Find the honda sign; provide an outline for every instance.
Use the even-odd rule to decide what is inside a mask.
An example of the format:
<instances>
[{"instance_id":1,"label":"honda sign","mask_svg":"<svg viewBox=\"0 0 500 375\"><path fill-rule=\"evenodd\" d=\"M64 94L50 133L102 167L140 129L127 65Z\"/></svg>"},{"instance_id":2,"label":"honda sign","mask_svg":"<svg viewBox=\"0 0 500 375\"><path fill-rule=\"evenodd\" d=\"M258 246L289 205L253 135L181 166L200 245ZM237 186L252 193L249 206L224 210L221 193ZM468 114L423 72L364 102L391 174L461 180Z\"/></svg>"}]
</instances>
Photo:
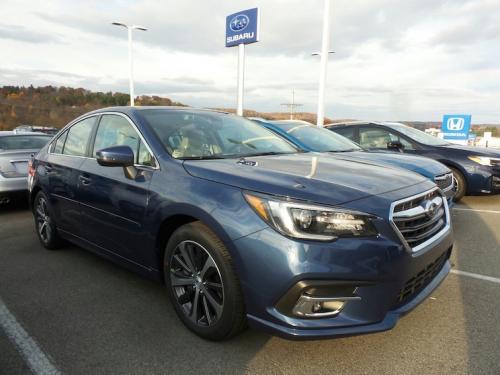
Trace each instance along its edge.
<instances>
[{"instance_id":1,"label":"honda sign","mask_svg":"<svg viewBox=\"0 0 500 375\"><path fill-rule=\"evenodd\" d=\"M469 132L471 123L471 115L444 115L442 125L443 138L449 140L467 140L469 136Z\"/></svg>"}]
</instances>

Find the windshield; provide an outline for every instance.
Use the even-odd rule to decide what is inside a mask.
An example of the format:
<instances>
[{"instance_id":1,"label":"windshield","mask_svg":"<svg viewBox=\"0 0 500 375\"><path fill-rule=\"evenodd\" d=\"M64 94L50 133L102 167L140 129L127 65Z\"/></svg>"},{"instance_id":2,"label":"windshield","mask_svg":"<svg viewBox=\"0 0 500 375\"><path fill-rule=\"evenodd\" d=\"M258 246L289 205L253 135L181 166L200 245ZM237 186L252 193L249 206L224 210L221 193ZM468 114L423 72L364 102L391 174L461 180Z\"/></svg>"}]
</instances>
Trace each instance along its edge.
<instances>
[{"instance_id":1,"label":"windshield","mask_svg":"<svg viewBox=\"0 0 500 375\"><path fill-rule=\"evenodd\" d=\"M274 125L287 132L290 137L294 138L310 149L317 152L336 152L357 151L362 150L360 147L348 139L329 130L302 123L273 123Z\"/></svg>"},{"instance_id":2,"label":"windshield","mask_svg":"<svg viewBox=\"0 0 500 375\"><path fill-rule=\"evenodd\" d=\"M4 136L0 137L0 150L13 150L36 149L40 149L52 138L48 136L39 135L13 135L11 136Z\"/></svg>"},{"instance_id":3,"label":"windshield","mask_svg":"<svg viewBox=\"0 0 500 375\"><path fill-rule=\"evenodd\" d=\"M445 141L441 139L430 135L424 132L414 128L408 126L402 125L391 125L390 127L398 131L412 139L418 142L426 145L435 146L440 146L449 145L450 143Z\"/></svg>"},{"instance_id":4,"label":"windshield","mask_svg":"<svg viewBox=\"0 0 500 375\"><path fill-rule=\"evenodd\" d=\"M237 157L278 154L295 153L299 151L289 143L263 127L253 122L237 116L213 112L198 112L151 109L140 111L140 115L145 119L157 136L169 154L178 159L239 158Z\"/></svg>"}]
</instances>

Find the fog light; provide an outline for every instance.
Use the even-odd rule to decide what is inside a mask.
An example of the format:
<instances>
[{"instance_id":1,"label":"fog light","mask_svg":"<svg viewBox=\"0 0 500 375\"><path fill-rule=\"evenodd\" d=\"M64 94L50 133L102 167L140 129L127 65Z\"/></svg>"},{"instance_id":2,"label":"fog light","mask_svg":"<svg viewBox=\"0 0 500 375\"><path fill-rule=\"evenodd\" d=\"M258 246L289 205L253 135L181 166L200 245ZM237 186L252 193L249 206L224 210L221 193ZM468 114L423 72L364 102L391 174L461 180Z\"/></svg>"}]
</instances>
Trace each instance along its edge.
<instances>
[{"instance_id":1,"label":"fog light","mask_svg":"<svg viewBox=\"0 0 500 375\"><path fill-rule=\"evenodd\" d=\"M305 294L303 294L298 299L293 309L293 314L302 317L315 318L335 316L342 310L347 302L351 300L360 300L360 296L340 297L316 297Z\"/></svg>"}]
</instances>

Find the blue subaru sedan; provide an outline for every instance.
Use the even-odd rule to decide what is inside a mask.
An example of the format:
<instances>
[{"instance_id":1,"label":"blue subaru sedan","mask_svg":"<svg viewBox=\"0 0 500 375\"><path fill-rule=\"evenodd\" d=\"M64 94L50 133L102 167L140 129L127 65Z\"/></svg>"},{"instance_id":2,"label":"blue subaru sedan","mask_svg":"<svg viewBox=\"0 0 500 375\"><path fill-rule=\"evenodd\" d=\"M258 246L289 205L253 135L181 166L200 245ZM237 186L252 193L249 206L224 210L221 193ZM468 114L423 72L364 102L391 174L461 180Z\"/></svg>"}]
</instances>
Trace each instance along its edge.
<instances>
[{"instance_id":1,"label":"blue subaru sedan","mask_svg":"<svg viewBox=\"0 0 500 375\"><path fill-rule=\"evenodd\" d=\"M329 125L329 129L358 143L363 147L372 150L386 150L424 156L438 161L446 165L452 170L457 186L457 192L454 199L458 201L465 195L490 194L500 193L500 150L457 145L432 136L412 127L400 123L386 122L366 122L358 121Z\"/></svg>"},{"instance_id":2,"label":"blue subaru sedan","mask_svg":"<svg viewBox=\"0 0 500 375\"><path fill-rule=\"evenodd\" d=\"M141 274L163 281L177 314L186 327L201 337L213 340L227 339L241 331L247 323L287 338L313 338L341 336L387 330L395 325L399 317L417 305L433 291L449 272L453 238L448 204L442 191L426 177L400 169L390 169L314 153L303 153L284 139L254 122L232 115L213 111L163 107L116 107L91 112L71 122L30 162L29 184L36 231L42 245L48 249L57 249L71 242Z\"/></svg>"},{"instance_id":3,"label":"blue subaru sedan","mask_svg":"<svg viewBox=\"0 0 500 375\"><path fill-rule=\"evenodd\" d=\"M328 152L340 157L358 161L376 163L380 165L385 165L407 169L420 174L428 178L441 188L447 197L450 205L455 194L455 187L453 175L450 169L443 164L428 158L418 156L397 154L388 152L367 152L355 143L344 137L323 128L316 127L305 121L293 120L270 121L254 120L281 136L285 138L296 146L305 151L318 152Z\"/></svg>"}]
</instances>

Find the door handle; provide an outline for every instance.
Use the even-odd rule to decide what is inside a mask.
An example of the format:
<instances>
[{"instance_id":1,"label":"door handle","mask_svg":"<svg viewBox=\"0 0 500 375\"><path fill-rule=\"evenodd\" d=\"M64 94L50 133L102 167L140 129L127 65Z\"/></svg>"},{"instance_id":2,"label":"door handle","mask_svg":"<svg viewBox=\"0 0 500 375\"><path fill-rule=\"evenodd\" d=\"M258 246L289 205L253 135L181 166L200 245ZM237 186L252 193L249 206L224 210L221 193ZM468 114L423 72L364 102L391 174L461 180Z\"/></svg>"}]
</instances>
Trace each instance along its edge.
<instances>
[{"instance_id":1,"label":"door handle","mask_svg":"<svg viewBox=\"0 0 500 375\"><path fill-rule=\"evenodd\" d=\"M45 170L47 173L51 173L53 171L53 167L49 164L45 164Z\"/></svg>"},{"instance_id":2,"label":"door handle","mask_svg":"<svg viewBox=\"0 0 500 375\"><path fill-rule=\"evenodd\" d=\"M87 175L80 175L79 178L80 183L83 185L90 185L92 181L92 179Z\"/></svg>"}]
</instances>

